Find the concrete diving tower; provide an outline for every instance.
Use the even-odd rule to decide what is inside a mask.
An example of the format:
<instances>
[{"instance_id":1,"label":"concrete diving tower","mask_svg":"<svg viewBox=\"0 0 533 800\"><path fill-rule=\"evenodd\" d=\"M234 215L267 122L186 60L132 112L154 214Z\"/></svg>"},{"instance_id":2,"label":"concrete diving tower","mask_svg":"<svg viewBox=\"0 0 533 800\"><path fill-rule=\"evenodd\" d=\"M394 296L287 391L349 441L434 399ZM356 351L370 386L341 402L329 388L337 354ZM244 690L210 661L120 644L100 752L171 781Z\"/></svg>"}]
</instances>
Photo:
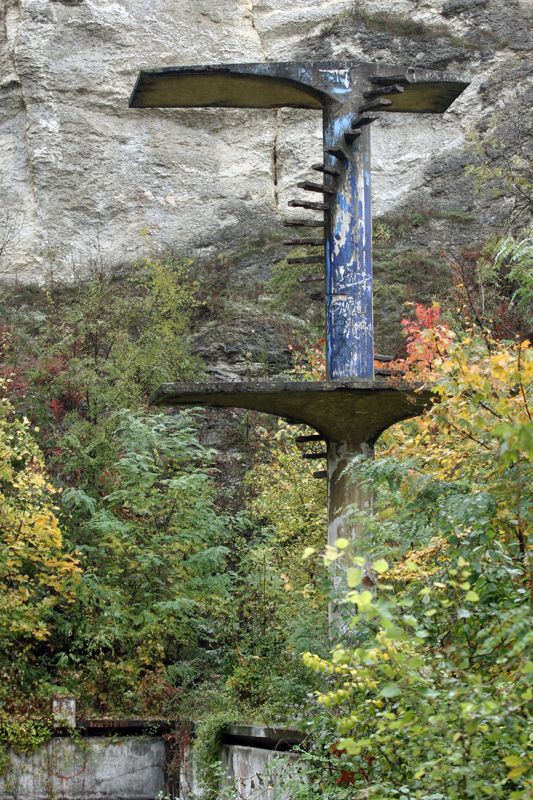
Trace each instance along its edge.
<instances>
[{"instance_id":1,"label":"concrete diving tower","mask_svg":"<svg viewBox=\"0 0 533 800\"><path fill-rule=\"evenodd\" d=\"M369 495L349 481L345 468L358 453L370 455L376 438L391 425L420 413L431 400L427 392L422 394L397 380L375 379L372 292L370 136L371 125L380 113L444 113L469 82L449 74L381 63L329 61L174 67L141 71L130 100L131 108L181 108L204 107L273 109L283 107L315 109L323 115L323 161L310 167L322 180L306 180L297 186L307 194L288 203L291 208L305 211L305 217L289 217L285 224L299 232L285 244L309 248L309 263L324 262L327 380L322 382L289 382L281 380L220 384L165 384L156 393L152 401L159 405L198 405L254 409L311 426L327 446L329 541L352 535L347 510L352 504L365 506Z\"/></svg>"}]
</instances>

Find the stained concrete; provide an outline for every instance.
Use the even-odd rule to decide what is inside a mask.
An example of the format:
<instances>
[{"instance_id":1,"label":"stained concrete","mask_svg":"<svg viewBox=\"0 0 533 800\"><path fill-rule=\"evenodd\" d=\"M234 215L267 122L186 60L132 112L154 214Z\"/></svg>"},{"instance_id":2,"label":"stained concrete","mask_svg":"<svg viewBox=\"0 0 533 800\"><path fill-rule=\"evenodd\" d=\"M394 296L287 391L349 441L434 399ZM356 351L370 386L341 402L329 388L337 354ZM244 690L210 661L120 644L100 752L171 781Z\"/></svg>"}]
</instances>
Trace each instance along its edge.
<instances>
[{"instance_id":1,"label":"stained concrete","mask_svg":"<svg viewBox=\"0 0 533 800\"><path fill-rule=\"evenodd\" d=\"M234 792L234 800L291 800L289 790L283 790L280 785L280 772L296 771L296 756L281 752L257 747L241 745L222 745L222 780L226 790L231 787Z\"/></svg>"},{"instance_id":2,"label":"stained concrete","mask_svg":"<svg viewBox=\"0 0 533 800\"><path fill-rule=\"evenodd\" d=\"M10 754L11 768L0 780L0 800L155 800L160 792L174 796L179 800L198 800L202 797L190 744L184 747L178 774L167 776L164 739L160 736L88 736L78 745L71 736L56 736L34 753L23 755ZM231 725L223 732L221 754L221 791L224 798L235 800L291 800L281 788L280 773L298 780L298 759L292 748L302 742L304 734L296 730L256 725ZM122 730L126 722L109 720L105 726L108 734L116 722Z\"/></svg>"},{"instance_id":3,"label":"stained concrete","mask_svg":"<svg viewBox=\"0 0 533 800\"><path fill-rule=\"evenodd\" d=\"M72 738L55 737L33 754L21 755L10 753L11 768L7 774L0 778L0 799L5 800L97 800L154 800L159 792L165 792L165 746L162 737L137 737L118 738L97 737L85 739L80 746Z\"/></svg>"},{"instance_id":4,"label":"stained concrete","mask_svg":"<svg viewBox=\"0 0 533 800\"><path fill-rule=\"evenodd\" d=\"M156 405L178 405L246 408L275 415L310 426L330 440L359 443L374 440L384 430L395 423L420 413L430 403L430 393L418 391L415 386L396 381L378 380L364 380L308 382L277 381L200 384L175 383L162 385L153 396L152 403Z\"/></svg>"}]
</instances>

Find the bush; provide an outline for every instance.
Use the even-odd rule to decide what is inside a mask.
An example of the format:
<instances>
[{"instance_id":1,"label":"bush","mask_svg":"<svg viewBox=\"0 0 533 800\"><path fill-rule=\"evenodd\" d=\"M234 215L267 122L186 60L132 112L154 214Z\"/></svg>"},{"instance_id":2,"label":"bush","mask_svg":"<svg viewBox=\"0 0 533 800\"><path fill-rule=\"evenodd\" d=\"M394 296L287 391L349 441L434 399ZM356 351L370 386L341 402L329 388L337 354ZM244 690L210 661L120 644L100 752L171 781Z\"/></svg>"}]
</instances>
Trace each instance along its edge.
<instances>
[{"instance_id":1,"label":"bush","mask_svg":"<svg viewBox=\"0 0 533 800\"><path fill-rule=\"evenodd\" d=\"M325 561L347 562L344 604L352 610L350 625L329 659L307 653L305 663L325 679L317 700L324 710L314 721L323 738L315 746L315 761L311 760L311 777L328 787L332 797L351 797L358 789L375 798L396 797L450 800L487 797L520 799L530 796L531 755L527 752L531 702L531 609L533 593L528 522L531 518L533 427L531 420L533 354L527 342L494 342L486 332L464 336L456 343L434 315L432 326L414 325L409 351L413 372L429 381L438 400L428 414L393 431L385 455L374 462L356 462L354 477L375 487L375 512L371 518L357 511L358 526L364 524L365 536L350 564L348 541L326 551Z\"/></svg>"}]
</instances>

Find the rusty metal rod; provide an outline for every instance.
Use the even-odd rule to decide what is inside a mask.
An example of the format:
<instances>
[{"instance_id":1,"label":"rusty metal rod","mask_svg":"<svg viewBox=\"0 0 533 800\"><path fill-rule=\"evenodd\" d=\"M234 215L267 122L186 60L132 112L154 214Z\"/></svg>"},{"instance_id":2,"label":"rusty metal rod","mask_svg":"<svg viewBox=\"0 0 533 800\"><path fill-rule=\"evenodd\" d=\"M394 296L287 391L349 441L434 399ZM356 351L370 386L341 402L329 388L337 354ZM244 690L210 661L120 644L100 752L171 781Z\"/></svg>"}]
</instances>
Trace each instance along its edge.
<instances>
[{"instance_id":1,"label":"rusty metal rod","mask_svg":"<svg viewBox=\"0 0 533 800\"><path fill-rule=\"evenodd\" d=\"M317 434L300 435L296 437L294 441L299 444L318 441L323 441L324 437L320 434L316 433Z\"/></svg>"},{"instance_id":2,"label":"rusty metal rod","mask_svg":"<svg viewBox=\"0 0 533 800\"><path fill-rule=\"evenodd\" d=\"M322 163L316 163L310 166L312 170L336 177L341 175L341 171L338 169L329 165L327 166Z\"/></svg>"},{"instance_id":3,"label":"rusty metal rod","mask_svg":"<svg viewBox=\"0 0 533 800\"><path fill-rule=\"evenodd\" d=\"M324 239L298 238L284 240L283 244L287 246L295 247L300 246L324 246Z\"/></svg>"},{"instance_id":4,"label":"rusty metal rod","mask_svg":"<svg viewBox=\"0 0 533 800\"><path fill-rule=\"evenodd\" d=\"M297 183L297 187L302 189L308 191L330 195L335 195L335 188L327 187L322 184L318 184L310 181L304 181Z\"/></svg>"},{"instance_id":5,"label":"rusty metal rod","mask_svg":"<svg viewBox=\"0 0 533 800\"><path fill-rule=\"evenodd\" d=\"M358 107L358 112L361 113L372 110L377 111L388 107L392 105L394 101L383 98L381 98L365 103L364 103Z\"/></svg>"},{"instance_id":6,"label":"rusty metal rod","mask_svg":"<svg viewBox=\"0 0 533 800\"><path fill-rule=\"evenodd\" d=\"M324 223L323 220L299 219L287 219L283 221L283 225L289 227L306 227L315 228L324 227Z\"/></svg>"},{"instance_id":7,"label":"rusty metal rod","mask_svg":"<svg viewBox=\"0 0 533 800\"><path fill-rule=\"evenodd\" d=\"M310 210L314 210L323 211L329 209L329 204L325 203L308 201L302 201L293 199L288 202L288 207L298 208L302 208Z\"/></svg>"},{"instance_id":8,"label":"rusty metal rod","mask_svg":"<svg viewBox=\"0 0 533 800\"><path fill-rule=\"evenodd\" d=\"M372 123L377 120L377 117L368 116L364 117L355 118L352 122L352 130L356 130Z\"/></svg>"}]
</instances>

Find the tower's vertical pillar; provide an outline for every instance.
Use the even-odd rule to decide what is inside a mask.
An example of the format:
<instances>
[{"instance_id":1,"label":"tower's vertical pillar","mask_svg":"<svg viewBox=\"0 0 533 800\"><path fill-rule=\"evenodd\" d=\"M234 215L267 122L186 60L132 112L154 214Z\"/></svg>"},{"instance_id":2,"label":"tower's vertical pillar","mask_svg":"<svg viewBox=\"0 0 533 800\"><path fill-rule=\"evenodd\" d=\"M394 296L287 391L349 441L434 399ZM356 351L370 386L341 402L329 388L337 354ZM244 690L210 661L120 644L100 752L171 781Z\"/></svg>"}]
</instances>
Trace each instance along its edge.
<instances>
[{"instance_id":1,"label":"tower's vertical pillar","mask_svg":"<svg viewBox=\"0 0 533 800\"><path fill-rule=\"evenodd\" d=\"M325 267L327 379L373 378L373 322L372 289L370 135L369 125L363 125L352 131L352 123L356 117L351 104L332 103L324 108L324 146L326 186L336 189L325 215Z\"/></svg>"},{"instance_id":2,"label":"tower's vertical pillar","mask_svg":"<svg viewBox=\"0 0 533 800\"><path fill-rule=\"evenodd\" d=\"M328 543L334 545L337 539L358 539L357 523L350 518L350 508L364 511L371 508L372 500L372 493L367 487L357 483L350 474L349 465L356 456L372 457L373 451L372 446L367 443L329 441L327 446L328 460ZM342 622L342 616L333 601L329 607L329 617L331 633L335 631ZM331 576L334 591L337 589L346 565L341 562L332 565Z\"/></svg>"}]
</instances>

